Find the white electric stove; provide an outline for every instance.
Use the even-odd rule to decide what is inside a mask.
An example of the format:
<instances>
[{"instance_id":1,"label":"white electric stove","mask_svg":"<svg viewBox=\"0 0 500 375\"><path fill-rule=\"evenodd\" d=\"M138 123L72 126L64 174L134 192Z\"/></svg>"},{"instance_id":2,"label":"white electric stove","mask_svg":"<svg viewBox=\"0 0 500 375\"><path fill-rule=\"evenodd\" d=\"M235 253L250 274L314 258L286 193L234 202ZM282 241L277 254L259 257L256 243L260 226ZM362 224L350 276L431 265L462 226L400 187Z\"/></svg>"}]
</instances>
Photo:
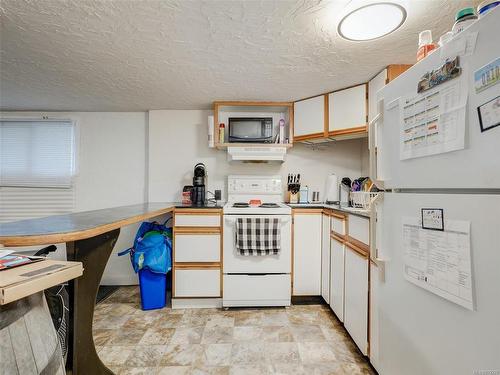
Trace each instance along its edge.
<instances>
[{"instance_id":1,"label":"white electric stove","mask_svg":"<svg viewBox=\"0 0 500 375\"><path fill-rule=\"evenodd\" d=\"M223 306L227 307L256 306L289 306L291 301L291 208L283 203L283 189L281 176L239 176L233 175L228 177L228 201L223 209L224 217L223 255ZM276 255L246 256L240 254L235 247L236 240L235 235L237 218L279 218L281 226L280 236L281 240L280 252Z\"/></svg>"}]
</instances>

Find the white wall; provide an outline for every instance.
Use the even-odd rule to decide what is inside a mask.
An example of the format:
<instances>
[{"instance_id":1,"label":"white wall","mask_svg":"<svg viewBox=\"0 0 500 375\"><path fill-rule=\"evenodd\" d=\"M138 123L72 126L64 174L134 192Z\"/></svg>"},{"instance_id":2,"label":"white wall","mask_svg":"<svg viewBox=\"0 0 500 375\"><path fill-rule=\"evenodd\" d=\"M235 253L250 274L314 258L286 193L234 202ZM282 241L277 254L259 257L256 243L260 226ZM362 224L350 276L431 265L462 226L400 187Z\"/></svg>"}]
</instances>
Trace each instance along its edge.
<instances>
[{"instance_id":1,"label":"white wall","mask_svg":"<svg viewBox=\"0 0 500 375\"><path fill-rule=\"evenodd\" d=\"M50 113L30 112L2 112L1 117L38 117L42 115L54 118L69 118L77 121L78 139L78 173L75 180L75 211L81 211L135 204L144 202L146 197L146 177L147 113L141 112L98 112L71 112L67 113L57 112ZM128 247L132 244L138 225L132 225L122 229L113 253L110 258L103 276L102 284L137 284L137 277L131 267L128 257L117 257L115 253ZM61 258L65 256L65 245L59 245L57 257Z\"/></svg>"},{"instance_id":2,"label":"white wall","mask_svg":"<svg viewBox=\"0 0 500 375\"><path fill-rule=\"evenodd\" d=\"M362 173L362 153L367 141L361 140L354 140L335 142L327 146L313 148L302 144L295 144L289 151L284 163L268 163L262 164L234 162L228 163L226 151L207 148L207 117L212 111L196 110L157 110L149 112L149 201L179 201L183 186L192 184L193 167L198 162L206 163L208 174L208 190L222 189L224 199L226 195L225 182L228 174L261 174L265 175L280 174L285 180L288 173L300 173L302 182L310 187L311 191L316 190L323 192L326 176L330 173L335 173L340 177L359 177Z\"/></svg>"},{"instance_id":3,"label":"white wall","mask_svg":"<svg viewBox=\"0 0 500 375\"><path fill-rule=\"evenodd\" d=\"M101 113L91 112L50 113L26 112L0 113L4 117L31 117L44 115L49 117L70 118L77 121L79 130L78 173L75 182L75 210L81 211L135 204L147 201L179 201L182 187L191 183L193 166L198 162L204 162L208 170L208 190L222 189L224 199L226 195L225 183L228 174L280 174L285 178L288 173L301 173L302 182L314 190L323 191L326 175L333 172L340 176L358 177L362 174L366 142L358 140L335 142L329 146L312 148L298 143L289 151L285 163L257 164L253 163L227 162L227 152L207 148L207 117L211 111L193 110L150 111L148 128L148 113L138 112ZM138 224L123 228L114 251L110 258L103 276L102 284L137 284L137 277L132 270L128 256L117 258L116 253L132 245ZM65 249L63 245L58 248L59 258L65 255Z\"/></svg>"}]
</instances>

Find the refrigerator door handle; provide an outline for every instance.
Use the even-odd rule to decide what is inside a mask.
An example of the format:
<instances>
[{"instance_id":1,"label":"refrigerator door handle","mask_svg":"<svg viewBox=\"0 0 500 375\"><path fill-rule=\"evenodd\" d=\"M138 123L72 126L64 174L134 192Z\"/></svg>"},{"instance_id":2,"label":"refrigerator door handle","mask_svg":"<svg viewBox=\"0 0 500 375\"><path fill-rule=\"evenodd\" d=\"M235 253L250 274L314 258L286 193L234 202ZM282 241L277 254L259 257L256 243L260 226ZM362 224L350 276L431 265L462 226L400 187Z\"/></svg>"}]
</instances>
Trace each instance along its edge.
<instances>
[{"instance_id":1,"label":"refrigerator door handle","mask_svg":"<svg viewBox=\"0 0 500 375\"><path fill-rule=\"evenodd\" d=\"M379 189L384 189L384 181L377 179L377 144L376 140L378 128L378 123L383 120L383 111L384 105L383 98L377 102L378 114L368 123L368 134L369 140L368 144L369 148L369 177L375 184Z\"/></svg>"},{"instance_id":2,"label":"refrigerator door handle","mask_svg":"<svg viewBox=\"0 0 500 375\"><path fill-rule=\"evenodd\" d=\"M370 249L370 261L376 265L378 269L380 282L385 282L385 260L378 257L377 240L377 216L376 203L383 199L383 193L379 193L374 199L371 206L372 208L370 211L370 229L369 233Z\"/></svg>"}]
</instances>

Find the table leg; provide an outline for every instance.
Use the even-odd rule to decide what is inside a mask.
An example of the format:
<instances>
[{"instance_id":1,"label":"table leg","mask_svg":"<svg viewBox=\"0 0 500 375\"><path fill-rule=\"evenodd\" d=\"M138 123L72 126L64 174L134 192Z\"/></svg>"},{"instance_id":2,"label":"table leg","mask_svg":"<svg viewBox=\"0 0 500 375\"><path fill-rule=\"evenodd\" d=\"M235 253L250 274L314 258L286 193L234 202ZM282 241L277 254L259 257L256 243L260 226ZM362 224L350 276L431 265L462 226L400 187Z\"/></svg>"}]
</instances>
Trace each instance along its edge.
<instances>
[{"instance_id":1,"label":"table leg","mask_svg":"<svg viewBox=\"0 0 500 375\"><path fill-rule=\"evenodd\" d=\"M75 375L87 375L114 374L101 361L96 351L93 339L92 328L95 303L97 293L106 264L119 235L120 228L91 238L67 243L67 260L83 262L84 273L81 277L70 282L70 337L68 345L68 363L67 368Z\"/></svg>"}]
</instances>

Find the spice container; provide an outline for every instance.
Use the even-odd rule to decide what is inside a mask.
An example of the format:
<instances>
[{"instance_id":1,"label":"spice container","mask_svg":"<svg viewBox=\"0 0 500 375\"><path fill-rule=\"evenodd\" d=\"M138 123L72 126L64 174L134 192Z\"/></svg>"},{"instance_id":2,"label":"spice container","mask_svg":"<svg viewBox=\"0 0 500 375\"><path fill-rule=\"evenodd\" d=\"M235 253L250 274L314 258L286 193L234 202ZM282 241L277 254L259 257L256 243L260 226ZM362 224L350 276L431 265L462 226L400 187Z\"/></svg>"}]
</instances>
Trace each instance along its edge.
<instances>
[{"instance_id":1,"label":"spice container","mask_svg":"<svg viewBox=\"0 0 500 375\"><path fill-rule=\"evenodd\" d=\"M500 1L496 0L488 0L480 3L478 7L477 6L477 11L479 18L481 18L490 11L498 5L500 5Z\"/></svg>"},{"instance_id":2,"label":"spice container","mask_svg":"<svg viewBox=\"0 0 500 375\"><path fill-rule=\"evenodd\" d=\"M221 143L221 144L225 142L225 127L224 123L220 123L219 126L219 143Z\"/></svg>"},{"instance_id":3,"label":"spice container","mask_svg":"<svg viewBox=\"0 0 500 375\"><path fill-rule=\"evenodd\" d=\"M445 44L449 42L453 37L453 32L449 31L450 32L447 32L440 37L438 44L439 47L441 47Z\"/></svg>"},{"instance_id":4,"label":"spice container","mask_svg":"<svg viewBox=\"0 0 500 375\"><path fill-rule=\"evenodd\" d=\"M452 28L452 31L454 35L458 34L477 20L478 18L473 7L467 7L469 8L464 8L457 12L455 19L455 23Z\"/></svg>"},{"instance_id":5,"label":"spice container","mask_svg":"<svg viewBox=\"0 0 500 375\"><path fill-rule=\"evenodd\" d=\"M417 62L421 60L430 54L436 47L434 43L432 41L432 34L431 30L425 30L419 33L419 41L417 55Z\"/></svg>"}]
</instances>

